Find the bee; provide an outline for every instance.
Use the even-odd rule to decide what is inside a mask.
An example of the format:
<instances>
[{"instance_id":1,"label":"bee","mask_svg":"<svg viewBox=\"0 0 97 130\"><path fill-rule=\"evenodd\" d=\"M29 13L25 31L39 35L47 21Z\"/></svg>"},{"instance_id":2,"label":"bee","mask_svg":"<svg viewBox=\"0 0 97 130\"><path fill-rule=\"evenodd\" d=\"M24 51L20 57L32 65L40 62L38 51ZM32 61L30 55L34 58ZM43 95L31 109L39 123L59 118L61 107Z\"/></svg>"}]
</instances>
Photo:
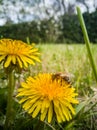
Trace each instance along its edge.
<instances>
[{"instance_id":1,"label":"bee","mask_svg":"<svg viewBox=\"0 0 97 130\"><path fill-rule=\"evenodd\" d=\"M60 80L61 82L64 81L68 84L71 84L71 77L72 79L73 75L67 73L63 73L59 72L60 73L56 73L52 75L52 80Z\"/></svg>"}]
</instances>

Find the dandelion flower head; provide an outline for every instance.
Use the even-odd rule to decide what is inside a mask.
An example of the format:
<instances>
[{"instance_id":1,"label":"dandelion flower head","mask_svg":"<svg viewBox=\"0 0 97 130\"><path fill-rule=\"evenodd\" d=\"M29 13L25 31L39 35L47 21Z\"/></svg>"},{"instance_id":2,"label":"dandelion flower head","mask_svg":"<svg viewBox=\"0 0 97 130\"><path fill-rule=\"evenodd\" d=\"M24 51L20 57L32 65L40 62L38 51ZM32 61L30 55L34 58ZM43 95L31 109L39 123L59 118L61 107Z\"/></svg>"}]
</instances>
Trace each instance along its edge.
<instances>
[{"instance_id":1,"label":"dandelion flower head","mask_svg":"<svg viewBox=\"0 0 97 130\"><path fill-rule=\"evenodd\" d=\"M73 106L73 105L78 103L78 101L75 97L77 96L77 93L75 93L75 89L69 84L68 84L64 82L66 81L62 82L56 80L52 80L52 74L45 73L41 74L41 73L34 77L28 77L26 81L26 82L21 83L21 87L19 89L18 87L18 92L17 97L20 97L19 103L23 105L22 106L34 119L37 115L39 117L41 121L47 120L50 123L53 119L54 118L60 123L64 121L68 121L71 120L73 115L75 115L75 110Z\"/></svg>"},{"instance_id":2,"label":"dandelion flower head","mask_svg":"<svg viewBox=\"0 0 97 130\"><path fill-rule=\"evenodd\" d=\"M10 66L11 65L15 65L21 67L19 68L28 67L28 64L33 64L34 66L35 62L33 61L37 61L40 62L38 55L39 55L38 50L39 49L35 48L31 45L29 45L25 43L24 42L19 40L5 39L1 39L0 42L0 62L4 61L2 62L4 62L4 67L6 68Z\"/></svg>"}]
</instances>

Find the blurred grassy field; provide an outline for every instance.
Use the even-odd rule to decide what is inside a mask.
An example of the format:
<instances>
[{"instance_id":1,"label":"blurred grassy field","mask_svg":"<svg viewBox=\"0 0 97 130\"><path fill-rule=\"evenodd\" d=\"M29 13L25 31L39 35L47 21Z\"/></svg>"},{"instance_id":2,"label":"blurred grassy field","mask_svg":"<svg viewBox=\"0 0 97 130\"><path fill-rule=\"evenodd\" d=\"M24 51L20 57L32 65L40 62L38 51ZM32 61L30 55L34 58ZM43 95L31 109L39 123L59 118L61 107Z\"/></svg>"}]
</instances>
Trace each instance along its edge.
<instances>
[{"instance_id":1,"label":"blurred grassy field","mask_svg":"<svg viewBox=\"0 0 97 130\"><path fill-rule=\"evenodd\" d=\"M73 81L74 79L74 85L78 88L80 87L81 90L81 87L83 91L83 88L87 90L87 88L92 88L90 87L95 86L95 80L93 75L91 66L89 61L87 52L85 44L68 44L70 45L64 44L40 44L36 47L38 47L41 53L41 64L37 63L36 66L32 67L31 68L31 73L32 75L36 74L40 72L47 72L49 73L64 72L62 73L67 72L73 74L74 76ZM94 59L97 66L97 45L92 44L91 47ZM86 95L87 92L88 91L84 91Z\"/></svg>"},{"instance_id":2,"label":"blurred grassy field","mask_svg":"<svg viewBox=\"0 0 97 130\"><path fill-rule=\"evenodd\" d=\"M29 76L35 75L39 73L55 73L59 72L66 73L64 72L69 73L73 75L72 82L73 85L78 93L78 98L80 102L80 103L84 103L85 101L84 107L83 104L78 104L80 109L79 111L74 119L70 121L71 129L68 129L69 130L97 130L97 105L96 107L97 101L97 86L88 57L86 47L84 44L73 44L69 45L65 44L39 44L35 46L38 47L41 54L40 56L41 60L41 63L36 63L36 65L35 66L31 66L30 65L29 70L26 70L22 71L21 75L16 74L15 76L16 80L16 89L19 87L21 82ZM14 103L15 107L14 107L16 112L15 123L13 126L15 126L15 130L27 130L31 128L32 129L37 123L37 119L33 120L24 112L22 112L21 107L22 106L19 106L17 102ZM1 69L0 72L0 89L1 87L0 94L0 108L1 112L0 123L0 130L3 128L5 117L6 106L7 96L6 97L7 91L7 77L6 77L3 69ZM96 65L97 67L97 45L92 44L91 47L93 55ZM65 123L64 122L63 126L56 124L54 125L56 129L56 130L60 130L61 128L65 130ZM51 130L48 126L44 124L44 126L39 130ZM72 125L71 125L73 121L75 122L74 125L74 129L72 129L73 127ZM94 96L91 100L91 98L94 92ZM95 90L91 89L95 87Z\"/></svg>"}]
</instances>

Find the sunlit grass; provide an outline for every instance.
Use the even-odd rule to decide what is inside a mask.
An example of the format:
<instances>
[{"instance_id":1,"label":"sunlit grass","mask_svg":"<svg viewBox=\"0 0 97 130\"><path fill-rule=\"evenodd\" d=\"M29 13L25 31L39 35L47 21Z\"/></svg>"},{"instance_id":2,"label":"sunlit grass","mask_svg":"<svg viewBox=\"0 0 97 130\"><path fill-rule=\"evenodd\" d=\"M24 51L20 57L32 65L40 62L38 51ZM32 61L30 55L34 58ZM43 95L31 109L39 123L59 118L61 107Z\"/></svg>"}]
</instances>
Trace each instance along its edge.
<instances>
[{"instance_id":1,"label":"sunlit grass","mask_svg":"<svg viewBox=\"0 0 97 130\"><path fill-rule=\"evenodd\" d=\"M20 86L20 82L21 82L25 79L30 75L36 75L40 72L44 72L53 73L60 72L64 73L65 72L69 73L73 75L72 79L73 83L73 87L77 88L76 90L78 93L78 98L81 104L79 104L79 106L77 109L77 114L74 119L70 122L69 123L70 125L74 122L76 129L76 130L80 130L85 128L86 129L88 130L88 127L92 130L92 128L95 130L97 129L96 124L96 113L97 107L93 105L96 105L97 97L96 95L97 91L96 87L97 87L96 83L92 70L88 57L88 56L85 44L38 44L37 47L39 48L39 52L41 53L40 59L41 57L41 64L37 62L35 66L31 66L30 65L29 70L24 69L19 78L20 78L18 81L18 74L15 75L16 81L17 79L16 89ZM28 126L29 130L33 128L31 127L37 124L36 119L35 122L28 115L24 115L27 113L21 111L21 110L17 103L15 104L17 106L15 109L17 113L16 118L15 130L20 130L24 128L26 129ZM1 87L0 88L3 90L0 90L0 106L2 106L2 108L6 108L6 89L7 77L3 73L4 70L1 69L0 74L0 83ZM92 44L92 53L95 60L96 66L97 64L97 45ZM58 127L57 124L53 127L58 128L55 130L60 130L61 127L65 129L65 124L63 124L59 126ZM2 119L0 119L2 121L1 126L3 126L4 118L3 114L2 116ZM46 125L44 129L47 130L49 126ZM5 113L5 109L2 110L1 113ZM22 120L22 124L20 125L19 125L21 120ZM95 95L93 95L93 91L95 91L94 94ZM40 128L40 130L43 130L43 128ZM92 89L93 87L94 89L94 90ZM67 127L69 127L68 124Z\"/></svg>"},{"instance_id":2,"label":"sunlit grass","mask_svg":"<svg viewBox=\"0 0 97 130\"><path fill-rule=\"evenodd\" d=\"M85 89L90 88L95 85L95 81L91 66L89 61L85 44L68 44L70 45L64 44L39 44L38 47L40 49L41 55L41 60L42 60L41 64L37 64L36 66L31 69L31 74L33 75L38 73L39 72L50 72L52 73L61 72L65 73L64 72L70 73L74 75L74 85L79 88L83 91L83 87ZM97 45L92 44L92 50L94 58L97 65ZM85 91L84 90L85 94L89 92Z\"/></svg>"}]
</instances>

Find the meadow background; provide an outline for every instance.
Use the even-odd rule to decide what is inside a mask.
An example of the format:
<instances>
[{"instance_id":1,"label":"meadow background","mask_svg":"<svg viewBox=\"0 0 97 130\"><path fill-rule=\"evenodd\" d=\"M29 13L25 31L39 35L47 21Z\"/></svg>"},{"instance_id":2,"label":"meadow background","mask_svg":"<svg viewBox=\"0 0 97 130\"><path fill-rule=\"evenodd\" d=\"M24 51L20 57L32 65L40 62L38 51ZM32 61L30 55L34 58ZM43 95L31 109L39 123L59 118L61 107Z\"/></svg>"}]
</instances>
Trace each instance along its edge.
<instances>
[{"instance_id":1,"label":"meadow background","mask_svg":"<svg viewBox=\"0 0 97 130\"><path fill-rule=\"evenodd\" d=\"M35 46L39 49L41 53L40 57L41 59L41 63L36 63L36 65L34 66L30 66L28 70L24 70L21 74L20 77L17 73L15 77L16 79L16 88L19 87L20 83L30 75L33 76L38 74L39 73L58 73L56 72L68 73L72 75L71 79L73 87L75 87L77 92L78 92L78 99L81 103L77 111L78 111L77 116L75 116L73 120L70 122L71 126L70 125L68 129L68 123L58 124L53 124L53 126L49 126L48 124L42 124L39 128L39 129L44 130L55 130L53 129L60 130L95 130L97 129L96 120L97 108L96 104L97 98L97 86L92 70L89 60L87 51L86 46L85 44L79 44L81 45L75 44L57 44L51 43L53 44L39 44ZM33 119L22 110L17 101L15 101L14 106L16 116L14 118L15 122L13 129L14 130L31 130L36 129L36 125L38 121L37 119ZM0 128L3 130L3 128L5 117L7 98L7 78L4 73L4 71L1 67L0 76ZM95 44L91 44L91 47L94 59L96 64L97 64L97 45ZM72 127L72 125L74 121L74 125ZM19 125L20 123L21 121L21 125Z\"/></svg>"},{"instance_id":2,"label":"meadow background","mask_svg":"<svg viewBox=\"0 0 97 130\"><path fill-rule=\"evenodd\" d=\"M32 75L40 72L49 73L55 73L60 72L65 73L69 73L75 76L72 77L71 75L73 82L74 80L75 87L77 87L78 91L82 91L84 95L85 94L88 94L89 91L87 90L90 89L94 86L96 87L96 84L94 76L92 70L89 60L87 51L85 43L84 45L82 44L78 45L78 44L44 44L40 44L37 46L40 50L41 54L41 60L42 60L41 64L37 63L38 64L34 67L32 67L31 71ZM97 45L91 44L91 48L92 50L95 63L97 64ZM87 91L85 91L86 89Z\"/></svg>"},{"instance_id":3,"label":"meadow background","mask_svg":"<svg viewBox=\"0 0 97 130\"><path fill-rule=\"evenodd\" d=\"M13 112L14 122L12 130L67 130L97 130L97 85L91 66L89 59L87 50L82 32L76 11L76 6L81 7L86 26L89 36L91 43L91 49L94 61L97 68L97 8L97 4L96 0L90 1L92 0L75 0L74 2L71 0L66 1L64 0L54 0L50 2L39 0L33 0L25 1L27 0L22 1L18 0L17 1L13 0L8 1L6 0L1 0L0 3L1 10L0 11L1 15L0 16L0 38L10 38L18 40L22 40L28 44L35 43L35 46L39 49L41 62L42 63L38 63L34 66L29 66L29 69L22 71L21 75L15 74L16 84L16 89L20 84L20 83L30 75L33 76L39 73L58 73L56 72L68 73L71 75L71 79L73 87L75 87L78 94L78 99L80 102L80 104L76 110L77 114L68 124L68 122L61 124L56 123L52 125L48 124L44 121L37 129L36 124L38 123L38 119L33 119L25 112L22 109L19 105L16 98L16 90L13 96L14 100L14 107L15 111ZM0 130L4 130L3 129L5 118L6 109L7 101L7 75L4 74L4 71L1 64L0 69Z\"/></svg>"}]
</instances>

